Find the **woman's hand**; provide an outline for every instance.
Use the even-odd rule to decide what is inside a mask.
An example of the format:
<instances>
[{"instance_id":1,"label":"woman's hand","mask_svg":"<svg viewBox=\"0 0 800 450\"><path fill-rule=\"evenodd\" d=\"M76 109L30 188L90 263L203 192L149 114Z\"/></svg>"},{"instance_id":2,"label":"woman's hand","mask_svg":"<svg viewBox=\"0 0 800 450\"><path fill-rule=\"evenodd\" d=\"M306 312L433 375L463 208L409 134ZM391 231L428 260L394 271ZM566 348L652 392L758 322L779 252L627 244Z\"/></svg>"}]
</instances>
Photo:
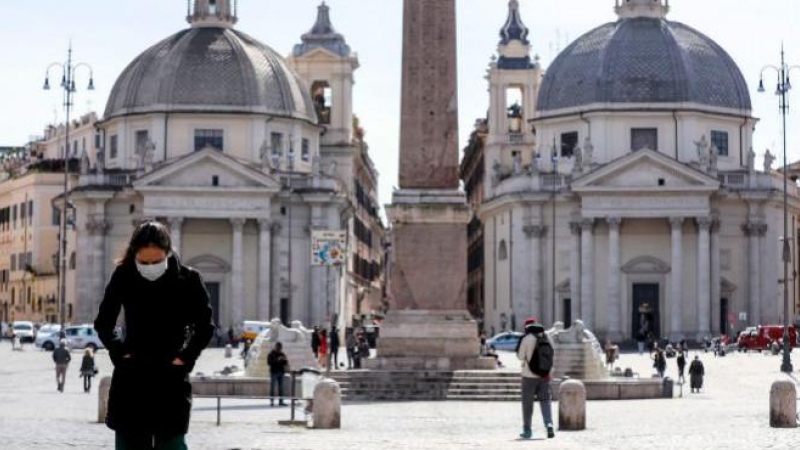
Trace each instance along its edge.
<instances>
[{"instance_id":1,"label":"woman's hand","mask_svg":"<svg viewBox=\"0 0 800 450\"><path fill-rule=\"evenodd\" d=\"M185 364L183 360L182 360L178 357L176 357L172 362L173 365L178 366L184 366Z\"/></svg>"}]
</instances>

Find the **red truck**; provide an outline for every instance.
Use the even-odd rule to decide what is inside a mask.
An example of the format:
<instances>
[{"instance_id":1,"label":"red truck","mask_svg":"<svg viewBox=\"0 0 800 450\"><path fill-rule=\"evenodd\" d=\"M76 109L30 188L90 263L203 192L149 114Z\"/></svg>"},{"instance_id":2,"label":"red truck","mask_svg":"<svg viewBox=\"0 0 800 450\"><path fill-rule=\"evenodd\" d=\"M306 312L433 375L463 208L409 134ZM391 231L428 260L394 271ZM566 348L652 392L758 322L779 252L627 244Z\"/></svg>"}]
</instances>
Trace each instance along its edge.
<instances>
[{"instance_id":1,"label":"red truck","mask_svg":"<svg viewBox=\"0 0 800 450\"><path fill-rule=\"evenodd\" d=\"M764 326L751 327L742 332L737 340L739 350L769 350L771 342L776 340L780 346L782 343L784 329L783 325L762 325ZM791 348L797 347L797 332L795 326L789 326L789 339Z\"/></svg>"}]
</instances>

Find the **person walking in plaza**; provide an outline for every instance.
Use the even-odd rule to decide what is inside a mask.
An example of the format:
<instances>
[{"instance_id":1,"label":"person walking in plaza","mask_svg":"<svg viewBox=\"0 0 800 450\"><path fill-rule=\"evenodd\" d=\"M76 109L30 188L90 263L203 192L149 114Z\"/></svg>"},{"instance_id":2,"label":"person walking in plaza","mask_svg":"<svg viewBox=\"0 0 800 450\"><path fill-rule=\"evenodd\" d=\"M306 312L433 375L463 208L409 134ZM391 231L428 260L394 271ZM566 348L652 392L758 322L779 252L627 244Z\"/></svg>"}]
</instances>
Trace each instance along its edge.
<instances>
[{"instance_id":1,"label":"person walking in plaza","mask_svg":"<svg viewBox=\"0 0 800 450\"><path fill-rule=\"evenodd\" d=\"M529 439L533 436L531 425L535 398L539 401L541 411L548 438L553 438L555 435L553 425L551 406L550 379L553 361L553 347L546 335L544 328L533 316L524 321L525 335L518 343L517 354L522 366L522 403L523 431L519 437L523 439Z\"/></svg>"},{"instance_id":2,"label":"person walking in plaza","mask_svg":"<svg viewBox=\"0 0 800 450\"><path fill-rule=\"evenodd\" d=\"M318 326L314 326L312 331L311 338L311 348L315 358L318 358L320 343L320 337L319 333L320 331Z\"/></svg>"},{"instance_id":3,"label":"person walking in plaza","mask_svg":"<svg viewBox=\"0 0 800 450\"><path fill-rule=\"evenodd\" d=\"M89 393L91 389L91 379L95 376L96 372L96 368L94 356L91 348L87 348L84 353L81 364L80 374L83 379L83 385L85 393Z\"/></svg>"},{"instance_id":4,"label":"person walking in plaza","mask_svg":"<svg viewBox=\"0 0 800 450\"><path fill-rule=\"evenodd\" d=\"M318 359L319 366L324 369L327 368L327 361L329 342L328 344L327 332L325 329L321 329L318 334L319 338Z\"/></svg>"},{"instance_id":5,"label":"person walking in plaza","mask_svg":"<svg viewBox=\"0 0 800 450\"><path fill-rule=\"evenodd\" d=\"M357 351L359 364L357 368L361 368L361 362L369 358L371 353L369 343L363 331L359 331L357 341Z\"/></svg>"},{"instance_id":6,"label":"person walking in plaza","mask_svg":"<svg viewBox=\"0 0 800 450\"><path fill-rule=\"evenodd\" d=\"M332 369L338 369L339 365L338 360L338 354L340 346L340 342L339 333L336 327L332 327L330 337L330 352L332 364Z\"/></svg>"},{"instance_id":7,"label":"person walking in plaza","mask_svg":"<svg viewBox=\"0 0 800 450\"><path fill-rule=\"evenodd\" d=\"M656 348L653 354L653 358L654 362L653 366L656 370L660 378L664 378L664 376L666 369L666 358L663 350L657 347Z\"/></svg>"},{"instance_id":8,"label":"person walking in plaza","mask_svg":"<svg viewBox=\"0 0 800 450\"><path fill-rule=\"evenodd\" d=\"M684 373L686 364L686 360L685 355L681 350L678 354L676 361L678 369L678 381L681 383L685 383L685 378Z\"/></svg>"},{"instance_id":9,"label":"person walking in plaza","mask_svg":"<svg viewBox=\"0 0 800 450\"><path fill-rule=\"evenodd\" d=\"M57 386L57 390L63 393L66 376L66 372L71 359L70 351L66 347L66 340L62 340L58 342L60 346L53 351L52 358L55 363Z\"/></svg>"},{"instance_id":10,"label":"person walking in plaza","mask_svg":"<svg viewBox=\"0 0 800 450\"><path fill-rule=\"evenodd\" d=\"M166 227L157 221L145 221L136 228L123 255L119 260L107 286L94 325L101 340L107 349L114 367L109 394L106 425L115 432L116 450L188 450L185 436L188 432L192 400L192 386L188 377L201 353L209 343L215 330L208 291L199 272L183 264L173 251L171 237ZM124 308L125 338L114 335L115 326Z\"/></svg>"},{"instance_id":11,"label":"person walking in plaza","mask_svg":"<svg viewBox=\"0 0 800 450\"><path fill-rule=\"evenodd\" d=\"M704 368L703 363L699 360L699 356L696 355L689 368L690 382L691 392L693 393L697 392L698 394L703 385L704 375Z\"/></svg>"},{"instance_id":12,"label":"person walking in plaza","mask_svg":"<svg viewBox=\"0 0 800 450\"><path fill-rule=\"evenodd\" d=\"M288 358L282 350L282 343L277 341L272 351L268 354L267 361L270 372L270 405L274 407L274 401L275 397L279 397L279 406L286 406L283 400L283 382L288 365Z\"/></svg>"},{"instance_id":13,"label":"person walking in plaza","mask_svg":"<svg viewBox=\"0 0 800 450\"><path fill-rule=\"evenodd\" d=\"M352 328L346 328L345 335L345 341L347 356L347 369L349 370L353 368L356 350L356 340L355 335Z\"/></svg>"}]
</instances>

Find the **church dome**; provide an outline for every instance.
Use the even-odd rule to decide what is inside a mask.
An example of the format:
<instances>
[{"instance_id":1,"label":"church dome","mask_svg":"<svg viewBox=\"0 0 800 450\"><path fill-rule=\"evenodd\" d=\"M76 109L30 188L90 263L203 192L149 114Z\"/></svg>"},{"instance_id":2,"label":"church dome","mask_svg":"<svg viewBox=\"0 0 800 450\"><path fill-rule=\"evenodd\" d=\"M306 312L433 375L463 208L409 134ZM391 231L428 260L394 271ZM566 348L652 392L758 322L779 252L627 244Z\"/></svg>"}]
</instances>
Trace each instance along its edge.
<instances>
[{"instance_id":1,"label":"church dome","mask_svg":"<svg viewBox=\"0 0 800 450\"><path fill-rule=\"evenodd\" d=\"M295 118L317 123L317 119L310 96L303 83L275 51L251 37L228 26L197 26L179 32L151 47L135 59L122 73L116 82L106 105L105 119L133 114L175 112L249 113Z\"/></svg>"},{"instance_id":2,"label":"church dome","mask_svg":"<svg viewBox=\"0 0 800 450\"><path fill-rule=\"evenodd\" d=\"M640 14L630 6L616 7L621 18L617 22L605 24L583 35L567 47L553 62L547 71L542 82L536 109L545 117L550 112L568 108L579 108L594 104L632 104L693 103L704 106L749 111L752 105L746 83L738 67L725 50L705 35L681 23L666 20L664 16L669 6L648 6L643 7L646 14ZM651 11L658 7L666 8L655 14Z\"/></svg>"}]
</instances>

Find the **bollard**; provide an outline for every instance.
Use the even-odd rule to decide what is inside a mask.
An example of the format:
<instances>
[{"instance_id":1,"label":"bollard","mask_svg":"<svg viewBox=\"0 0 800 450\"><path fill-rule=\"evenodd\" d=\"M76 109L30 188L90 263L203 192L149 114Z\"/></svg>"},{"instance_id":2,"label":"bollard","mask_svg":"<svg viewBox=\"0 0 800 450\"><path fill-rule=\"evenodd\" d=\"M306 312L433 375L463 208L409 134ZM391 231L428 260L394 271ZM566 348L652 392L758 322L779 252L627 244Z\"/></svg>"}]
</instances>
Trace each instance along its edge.
<instances>
[{"instance_id":1,"label":"bollard","mask_svg":"<svg viewBox=\"0 0 800 450\"><path fill-rule=\"evenodd\" d=\"M584 430L586 427L586 389L583 383L579 380L570 379L561 383L559 390L559 430Z\"/></svg>"},{"instance_id":2,"label":"bollard","mask_svg":"<svg viewBox=\"0 0 800 450\"><path fill-rule=\"evenodd\" d=\"M227 358L231 358L232 356L232 348L231 344L227 344L225 347L224 353L224 357Z\"/></svg>"},{"instance_id":3,"label":"bollard","mask_svg":"<svg viewBox=\"0 0 800 450\"><path fill-rule=\"evenodd\" d=\"M770 426L773 428L797 428L797 405L796 388L793 380L777 380L772 383L770 393Z\"/></svg>"},{"instance_id":4,"label":"bollard","mask_svg":"<svg viewBox=\"0 0 800 450\"><path fill-rule=\"evenodd\" d=\"M313 409L312 413L313 417L313 428L318 429L337 429L341 428L341 391L339 385L335 380L326 378L320 381L314 389L314 394Z\"/></svg>"},{"instance_id":5,"label":"bollard","mask_svg":"<svg viewBox=\"0 0 800 450\"><path fill-rule=\"evenodd\" d=\"M110 376L106 376L101 379L98 386L98 423L105 423L107 412L109 393L112 378Z\"/></svg>"}]
</instances>

